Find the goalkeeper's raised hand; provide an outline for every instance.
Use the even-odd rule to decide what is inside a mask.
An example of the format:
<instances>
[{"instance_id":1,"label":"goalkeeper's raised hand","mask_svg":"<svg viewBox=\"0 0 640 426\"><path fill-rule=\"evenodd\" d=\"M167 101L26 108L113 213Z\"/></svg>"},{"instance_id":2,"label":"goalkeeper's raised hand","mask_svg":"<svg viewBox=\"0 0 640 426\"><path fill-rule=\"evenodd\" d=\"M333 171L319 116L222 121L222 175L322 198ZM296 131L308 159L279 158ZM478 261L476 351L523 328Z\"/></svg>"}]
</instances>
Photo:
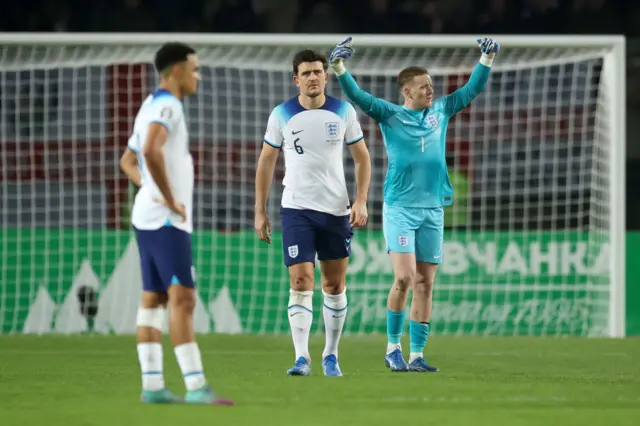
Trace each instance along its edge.
<instances>
[{"instance_id":1,"label":"goalkeeper's raised hand","mask_svg":"<svg viewBox=\"0 0 640 426\"><path fill-rule=\"evenodd\" d=\"M350 57L355 52L355 48L352 45L352 37L348 37L340 43L335 47L330 55L329 60L332 68L337 75L342 75L346 70L344 66L343 62Z\"/></svg>"},{"instance_id":2,"label":"goalkeeper's raised hand","mask_svg":"<svg viewBox=\"0 0 640 426\"><path fill-rule=\"evenodd\" d=\"M482 54L480 61L483 65L490 66L492 63L495 56L499 51L500 47L499 43L488 37L485 37L481 39L477 39L477 42Z\"/></svg>"}]
</instances>

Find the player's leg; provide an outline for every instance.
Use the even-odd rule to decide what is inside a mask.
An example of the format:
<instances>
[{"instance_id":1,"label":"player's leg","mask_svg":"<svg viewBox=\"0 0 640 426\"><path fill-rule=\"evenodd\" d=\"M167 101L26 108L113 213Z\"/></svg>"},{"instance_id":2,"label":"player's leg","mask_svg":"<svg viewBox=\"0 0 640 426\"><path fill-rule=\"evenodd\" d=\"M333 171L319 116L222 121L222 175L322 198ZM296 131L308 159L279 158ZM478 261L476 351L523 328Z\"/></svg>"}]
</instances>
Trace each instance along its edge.
<instances>
[{"instance_id":1,"label":"player's leg","mask_svg":"<svg viewBox=\"0 0 640 426\"><path fill-rule=\"evenodd\" d=\"M387 249L390 254L394 271L394 282L389 292L387 304L387 335L388 339L385 363L393 371L408 372L408 367L402 356L401 340L405 317L408 292L412 287L416 272L415 249L415 225L416 219L409 209L389 207L385 205L383 209L383 227Z\"/></svg>"},{"instance_id":2,"label":"player's leg","mask_svg":"<svg viewBox=\"0 0 640 426\"><path fill-rule=\"evenodd\" d=\"M136 325L137 350L142 376L142 390L141 401L149 403L163 403L178 402L178 398L166 390L163 372L163 351L161 341L161 332L164 322L167 300L167 294L153 262L153 254L155 239L154 231L136 231L139 253L143 286L142 300L137 314Z\"/></svg>"},{"instance_id":3,"label":"player's leg","mask_svg":"<svg viewBox=\"0 0 640 426\"><path fill-rule=\"evenodd\" d=\"M313 315L313 308L312 304L314 285L314 270L316 250L315 245L315 232L311 220L306 211L282 208L281 212L283 239L284 261L288 269L290 278L290 294L288 304L288 315L295 352L294 366L287 371L287 375L298 376L308 376L311 371L311 358L309 352L309 338Z\"/></svg>"},{"instance_id":4,"label":"player's leg","mask_svg":"<svg viewBox=\"0 0 640 426\"><path fill-rule=\"evenodd\" d=\"M343 376L338 361L338 346L346 318L347 311L346 276L353 232L349 223L349 216L339 217L319 213L319 218L323 226L316 234L316 242L321 268L323 299L323 315L326 341L322 356L322 365L325 376Z\"/></svg>"},{"instance_id":5,"label":"player's leg","mask_svg":"<svg viewBox=\"0 0 640 426\"><path fill-rule=\"evenodd\" d=\"M160 230L163 237L158 243L158 254L155 260L158 271L163 283L168 290L169 302L169 317L170 333L174 348L174 352L184 379L187 391L185 399L186 403L199 404L232 405L231 401L218 398L211 389L205 378L203 364L200 350L195 338L193 319L196 301L194 273L192 259L191 234L173 227L165 227Z\"/></svg>"},{"instance_id":6,"label":"player's leg","mask_svg":"<svg viewBox=\"0 0 640 426\"><path fill-rule=\"evenodd\" d=\"M415 257L414 253L396 252L390 250L390 254L394 271L394 281L389 293L387 303L387 346L385 358L385 365L395 372L404 372L408 371L408 367L403 357L401 341L405 320L405 313L408 293L411 288L415 275ZM413 241L413 231L410 231L407 236Z\"/></svg>"},{"instance_id":7,"label":"player's leg","mask_svg":"<svg viewBox=\"0 0 640 426\"><path fill-rule=\"evenodd\" d=\"M442 208L438 209L425 209L425 221L422 227L416 231L416 257L417 263L416 268L417 272L413 287L413 294L410 324L410 349L409 370L417 372L437 372L437 368L429 365L426 361L423 353L425 348L430 330L430 321L432 309L432 302L433 288L437 269L442 260L443 234L444 217Z\"/></svg>"}]
</instances>

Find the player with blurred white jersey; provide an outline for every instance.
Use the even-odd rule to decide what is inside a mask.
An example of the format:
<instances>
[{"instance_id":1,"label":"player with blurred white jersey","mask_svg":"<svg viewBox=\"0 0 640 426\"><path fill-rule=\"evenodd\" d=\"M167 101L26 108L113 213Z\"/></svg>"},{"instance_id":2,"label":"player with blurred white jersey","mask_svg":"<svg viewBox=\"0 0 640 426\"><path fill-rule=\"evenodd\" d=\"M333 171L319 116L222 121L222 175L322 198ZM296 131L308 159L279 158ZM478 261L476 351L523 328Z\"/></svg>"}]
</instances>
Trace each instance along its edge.
<instances>
[{"instance_id":1,"label":"player with blurred white jersey","mask_svg":"<svg viewBox=\"0 0 640 426\"><path fill-rule=\"evenodd\" d=\"M188 134L182 98L195 93L200 77L197 58L192 47L179 43L167 43L158 50L155 57L155 66L161 77L159 88L144 101L135 119L133 132L121 161L122 169L140 188L135 198L132 213L132 223L136 232L140 258L143 287L142 301L137 316L137 347L142 376L142 401L149 403L185 402L195 404L231 405L230 401L218 398L212 391L205 378L200 350L195 340L193 317L196 298L195 280L192 259L191 234L193 230L192 210L194 183L194 164L189 149ZM177 360L184 377L187 392L183 401L166 389L163 376L163 357L161 337L167 303L170 309L170 332Z\"/></svg>"},{"instance_id":2,"label":"player with blurred white jersey","mask_svg":"<svg viewBox=\"0 0 640 426\"><path fill-rule=\"evenodd\" d=\"M299 89L299 95L277 106L270 115L256 174L255 229L261 239L270 244L271 228L265 209L279 152L283 149L286 168L281 206L284 261L290 276L290 294L288 304L288 313L295 353L294 366L286 373L295 376L308 376L312 370L308 346L313 311L314 271L316 256L320 262L323 298L323 316L327 341L322 356L323 373L327 376L342 376L338 361L338 344L347 314L346 276L353 228L366 225L368 214L366 204L371 175L370 157L355 110L350 103L325 95L325 87L328 81L328 62L325 56L311 50L303 50L295 55L293 62L293 81ZM345 141L355 162L357 192L355 202L351 205L344 174L343 153Z\"/></svg>"}]
</instances>

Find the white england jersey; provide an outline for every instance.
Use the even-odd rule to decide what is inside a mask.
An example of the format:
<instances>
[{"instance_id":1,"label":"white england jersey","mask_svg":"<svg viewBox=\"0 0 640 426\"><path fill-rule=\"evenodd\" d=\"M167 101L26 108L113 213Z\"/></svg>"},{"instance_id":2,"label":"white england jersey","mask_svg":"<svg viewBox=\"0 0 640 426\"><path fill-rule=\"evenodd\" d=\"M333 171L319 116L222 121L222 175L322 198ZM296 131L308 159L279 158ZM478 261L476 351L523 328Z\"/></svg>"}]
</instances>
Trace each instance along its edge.
<instances>
[{"instance_id":1,"label":"white england jersey","mask_svg":"<svg viewBox=\"0 0 640 426\"><path fill-rule=\"evenodd\" d=\"M129 140L128 147L137 154L139 167L142 179L142 185L135 198L132 211L132 225L141 230L154 230L166 226L172 226L190 233L193 231L192 213L194 181L194 168L193 159L189 150L188 135L182 102L165 90L159 89L144 101L135 119L133 133ZM186 221L182 222L180 217L164 205L156 201L164 199L162 195L148 170L145 159L142 153L147 136L149 125L154 122L159 123L167 128L169 135L163 147L166 173L173 195L177 201L185 206L186 216Z\"/></svg>"},{"instance_id":2,"label":"white england jersey","mask_svg":"<svg viewBox=\"0 0 640 426\"><path fill-rule=\"evenodd\" d=\"M325 103L321 108L306 110L300 104L297 96L275 107L269 118L264 141L270 145L284 150L285 167L284 188L282 199L282 208L307 209L339 216L350 214L350 202L345 179L343 164L343 152L345 140L347 145L357 143L363 139L362 129L358 121L356 111L350 103L328 96Z\"/></svg>"}]
</instances>

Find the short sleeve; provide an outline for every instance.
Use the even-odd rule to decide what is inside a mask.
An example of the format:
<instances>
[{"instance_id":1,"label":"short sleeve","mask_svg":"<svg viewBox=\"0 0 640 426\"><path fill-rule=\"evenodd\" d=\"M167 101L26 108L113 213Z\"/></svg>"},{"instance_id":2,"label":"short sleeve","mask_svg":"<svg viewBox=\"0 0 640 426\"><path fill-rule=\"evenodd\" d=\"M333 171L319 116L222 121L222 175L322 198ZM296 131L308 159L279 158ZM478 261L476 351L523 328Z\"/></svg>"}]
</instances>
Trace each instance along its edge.
<instances>
[{"instance_id":1,"label":"short sleeve","mask_svg":"<svg viewBox=\"0 0 640 426\"><path fill-rule=\"evenodd\" d=\"M279 112L279 108L275 108L270 115L268 121L266 131L264 137L264 142L271 146L275 148L281 148L282 146L284 137L283 137L281 120Z\"/></svg>"},{"instance_id":2,"label":"short sleeve","mask_svg":"<svg viewBox=\"0 0 640 426\"><path fill-rule=\"evenodd\" d=\"M158 123L164 126L170 134L176 129L182 118L183 108L179 101L174 98L166 96L153 101L149 109L149 123Z\"/></svg>"},{"instance_id":3,"label":"short sleeve","mask_svg":"<svg viewBox=\"0 0 640 426\"><path fill-rule=\"evenodd\" d=\"M362 129L357 116L357 113L351 104L345 101L346 107L346 112L345 116L346 126L345 136L346 144L349 145L356 143L360 141L364 138Z\"/></svg>"},{"instance_id":4,"label":"short sleeve","mask_svg":"<svg viewBox=\"0 0 640 426\"><path fill-rule=\"evenodd\" d=\"M139 134L135 133L129 138L127 145L128 149L136 153L140 153L140 138Z\"/></svg>"}]
</instances>

